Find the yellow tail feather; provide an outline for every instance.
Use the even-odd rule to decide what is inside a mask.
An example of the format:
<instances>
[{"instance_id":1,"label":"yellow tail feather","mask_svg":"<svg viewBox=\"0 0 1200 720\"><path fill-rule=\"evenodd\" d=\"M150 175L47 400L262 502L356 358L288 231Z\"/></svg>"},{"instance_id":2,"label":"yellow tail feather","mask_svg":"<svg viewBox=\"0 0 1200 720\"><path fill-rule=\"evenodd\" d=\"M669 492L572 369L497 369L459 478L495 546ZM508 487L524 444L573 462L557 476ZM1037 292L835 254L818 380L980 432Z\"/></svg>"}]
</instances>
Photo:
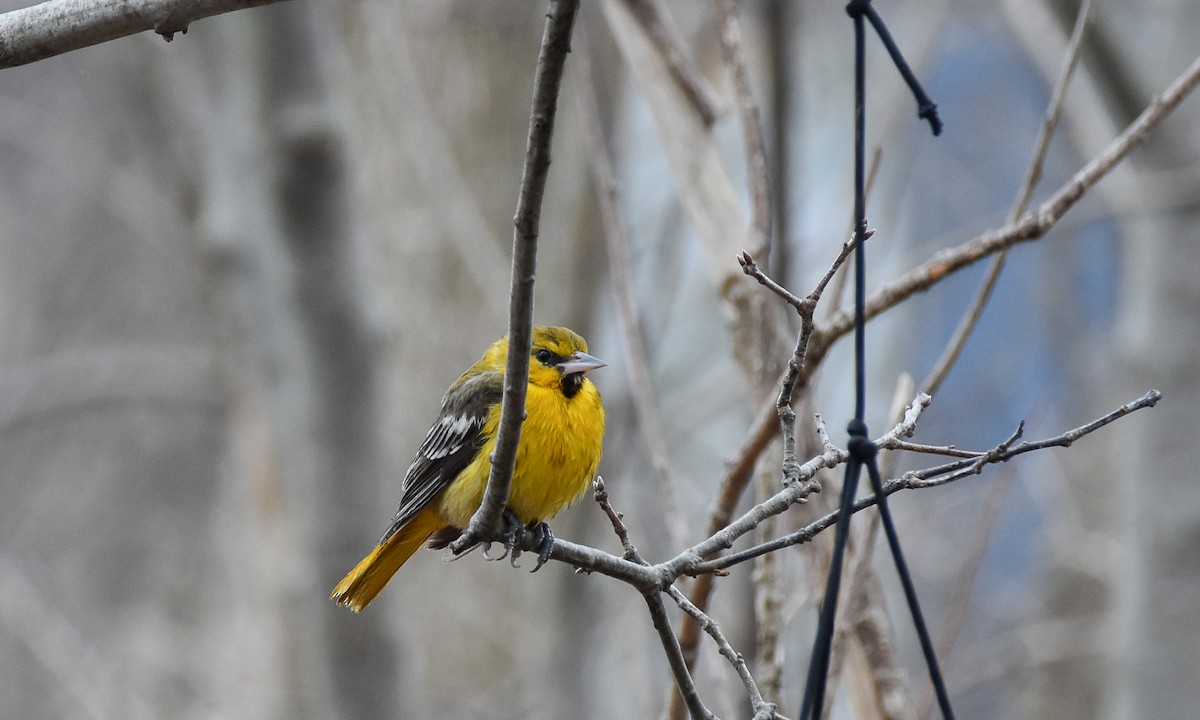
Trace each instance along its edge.
<instances>
[{"instance_id":1,"label":"yellow tail feather","mask_svg":"<svg viewBox=\"0 0 1200 720\"><path fill-rule=\"evenodd\" d=\"M433 511L426 509L384 542L378 546L338 583L329 597L339 604L347 606L359 613L379 594L398 570L432 533L446 525Z\"/></svg>"}]
</instances>

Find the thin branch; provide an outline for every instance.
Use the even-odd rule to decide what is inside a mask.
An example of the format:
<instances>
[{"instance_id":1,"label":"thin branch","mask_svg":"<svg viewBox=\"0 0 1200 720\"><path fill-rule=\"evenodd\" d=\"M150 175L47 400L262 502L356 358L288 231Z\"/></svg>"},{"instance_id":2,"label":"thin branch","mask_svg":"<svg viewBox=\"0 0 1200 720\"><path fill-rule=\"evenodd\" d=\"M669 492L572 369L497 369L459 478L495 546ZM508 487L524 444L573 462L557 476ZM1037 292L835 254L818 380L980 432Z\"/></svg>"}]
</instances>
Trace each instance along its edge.
<instances>
[{"instance_id":1,"label":"thin branch","mask_svg":"<svg viewBox=\"0 0 1200 720\"><path fill-rule=\"evenodd\" d=\"M671 582L659 568L630 561L595 548L574 543L556 536L550 558L570 565L576 568L578 572L589 573L596 572L623 581L641 591L659 591ZM522 551L536 552L541 548L532 534L527 534L517 539Z\"/></svg>"},{"instance_id":2,"label":"thin branch","mask_svg":"<svg viewBox=\"0 0 1200 720\"><path fill-rule=\"evenodd\" d=\"M271 4L281 0L128 0L121 2L106 0L50 0L38 4L0 14L0 68L11 68L142 32L153 30L169 42L176 33L185 33L192 22L223 13Z\"/></svg>"},{"instance_id":3,"label":"thin branch","mask_svg":"<svg viewBox=\"0 0 1200 720\"><path fill-rule=\"evenodd\" d=\"M940 251L924 264L877 289L867 301L864 311L866 319L872 319L914 294L928 289L952 273L1014 245L1042 238L1080 198L1146 139L1151 131L1161 123L1200 82L1200 56L1162 92L1154 98L1143 112L1115 139L1033 212L1027 214L1020 220L986 232L958 246ZM809 349L810 362L815 363L824 357L835 340L848 333L854 326L853 313L842 311L814 332Z\"/></svg>"},{"instance_id":4,"label":"thin branch","mask_svg":"<svg viewBox=\"0 0 1200 720\"><path fill-rule=\"evenodd\" d=\"M975 451L961 450L952 445L936 446L922 444L896 439L880 449L895 450L900 450L918 453L931 454L953 457L966 458L976 458L982 456L983 452Z\"/></svg>"},{"instance_id":5,"label":"thin branch","mask_svg":"<svg viewBox=\"0 0 1200 720\"><path fill-rule=\"evenodd\" d=\"M593 497L610 521L614 531L622 545L624 558L628 561L642 565L648 565L630 540L628 530L623 521L623 515L615 510L609 501L609 496L602 476L598 476L593 482Z\"/></svg>"},{"instance_id":6,"label":"thin branch","mask_svg":"<svg viewBox=\"0 0 1200 720\"><path fill-rule=\"evenodd\" d=\"M1079 59L1083 36L1090 10L1090 0L1083 0L1077 15L1075 26L1065 54L1063 66L1052 94L1025 178L1008 216L1007 223L1014 223L1024 214L1033 192L1042 176L1045 158L1060 116L1067 88ZM1007 249L995 255L976 294L931 372L921 387L926 393L935 394L959 357L991 297L1007 257Z\"/></svg>"},{"instance_id":7,"label":"thin branch","mask_svg":"<svg viewBox=\"0 0 1200 720\"><path fill-rule=\"evenodd\" d=\"M1038 441L1013 444L1020 434L1020 428L1009 438L978 458L971 458L906 473L902 477L887 481L883 486L884 495L890 495L903 489L919 489L941 486L969 476L980 474L986 465L1004 462L1022 454L1052 447L1069 447L1074 441L1140 409L1154 406L1162 396L1158 390L1152 390L1141 397L1091 422L1053 437ZM837 512L832 512L790 535L739 552L688 565L685 561L680 569L688 574L719 572L763 554L808 541L837 521ZM853 505L853 513L877 504L876 495L871 495L860 499ZM882 447L882 439L875 442L878 447Z\"/></svg>"},{"instance_id":8,"label":"thin branch","mask_svg":"<svg viewBox=\"0 0 1200 720\"><path fill-rule=\"evenodd\" d=\"M795 378L800 375L805 363L805 352L813 326L813 313L830 279L849 254L851 246L847 243L817 287L802 301L763 273L748 251L743 251L737 258L744 272L781 296L796 308L803 322L796 346L781 383L781 391L775 404L774 417L766 415L766 431L754 436L752 445L745 449L722 480L710 513L707 535L711 537L728 528L734 511L752 475L757 459L772 437L770 430L778 423L782 425L784 442L784 480L795 496L785 500L778 498L777 511L764 516L776 514L815 490L815 486L801 483L805 470L796 460L794 428L794 412L790 407ZM700 629L699 624L685 620L681 628L680 642L690 667L694 666L698 648ZM702 610L706 609L713 587L711 575L700 575L691 592L692 602ZM677 702L673 700L668 717L679 717ZM708 553L719 551L721 546L714 546Z\"/></svg>"},{"instance_id":9,"label":"thin branch","mask_svg":"<svg viewBox=\"0 0 1200 720\"><path fill-rule=\"evenodd\" d=\"M460 554L480 540L496 537L500 532L501 519L508 497L524 415L532 331L533 294L541 206L550 163L550 148L560 88L574 22L579 6L579 0L551 0L534 77L534 90L526 154L516 210L508 340L509 344L501 416L488 484L480 507L473 516L466 531L451 546L456 554Z\"/></svg>"},{"instance_id":10,"label":"thin branch","mask_svg":"<svg viewBox=\"0 0 1200 720\"><path fill-rule=\"evenodd\" d=\"M807 305L805 300L798 297L766 275L758 266L751 254L747 251L743 251L737 258L745 274L751 276L794 308L803 317L811 314L811 308Z\"/></svg>"},{"instance_id":11,"label":"thin branch","mask_svg":"<svg viewBox=\"0 0 1200 720\"><path fill-rule=\"evenodd\" d=\"M630 239L620 212L620 190L604 134L595 95L596 85L591 70L590 53L585 45L586 32L578 37L580 53L575 66L580 79L579 106L584 120L585 140L590 156L614 296L618 311L618 320L624 342L626 365L630 386L640 390L632 394L638 427L647 452L654 482L658 488L668 532L674 547L686 547L688 536L686 523L671 476L662 419L654 395L641 321L634 298L630 253Z\"/></svg>"},{"instance_id":12,"label":"thin branch","mask_svg":"<svg viewBox=\"0 0 1200 720\"><path fill-rule=\"evenodd\" d=\"M673 631L660 593L656 591L646 591L642 593L647 603L654 627L658 634L666 655L679 692L693 720L717 720L715 715L705 707L699 695L678 641Z\"/></svg>"},{"instance_id":13,"label":"thin branch","mask_svg":"<svg viewBox=\"0 0 1200 720\"><path fill-rule=\"evenodd\" d=\"M821 469L837 467L848 459L848 452L824 441L823 437L824 452L799 466L798 480L785 486L783 490L768 500L753 507L735 521L728 524L724 529L668 561L660 564L665 577L672 578L681 574L698 574L693 571L696 566L709 567L710 563L721 562L724 558L701 562L707 557L720 550L730 548L736 540L756 527L764 516L779 514L821 488L813 479ZM928 395L919 395L908 408L905 419L876 442L881 443L896 435L911 436L921 413L932 402ZM823 424L818 417L818 421L823 432Z\"/></svg>"},{"instance_id":14,"label":"thin branch","mask_svg":"<svg viewBox=\"0 0 1200 720\"><path fill-rule=\"evenodd\" d=\"M667 589L667 593L679 606L690 617L716 642L719 652L734 668L746 689L755 712L754 720L772 720L776 717L775 705L765 701L742 655L735 650L725 637L718 624L709 616L694 604L674 585Z\"/></svg>"},{"instance_id":15,"label":"thin branch","mask_svg":"<svg viewBox=\"0 0 1200 720\"><path fill-rule=\"evenodd\" d=\"M814 328L814 312L828 284L848 257L854 246L851 241L847 241L827 271L810 294L803 299L797 297L765 274L759 267L749 252L743 251L737 259L744 272L769 289L795 308L801 319L801 328L786 371L779 384L780 390L775 403L775 410L780 426L784 449L782 463L783 483L795 483L798 466L795 438L795 415L792 406L796 382L805 368L807 348ZM864 240L873 233L869 230L864 233Z\"/></svg>"},{"instance_id":16,"label":"thin branch","mask_svg":"<svg viewBox=\"0 0 1200 720\"><path fill-rule=\"evenodd\" d=\"M849 272L842 272L837 275L837 281L833 286L830 300L827 304L827 310L826 317L832 317L840 308L849 276ZM881 162L882 150L877 146L873 152L864 187L864 200L869 200L878 172ZM855 227L855 219L852 211L849 226L849 234L851 238L843 247L843 252L848 253L852 243ZM837 266L838 270L845 267L844 263ZM868 230L867 238L874 231Z\"/></svg>"},{"instance_id":17,"label":"thin branch","mask_svg":"<svg viewBox=\"0 0 1200 720\"><path fill-rule=\"evenodd\" d=\"M693 718L716 718L704 705L691 675L691 664L687 662L685 655L672 629L658 588L644 587L641 592L647 603L653 624L660 638L675 680L677 693L672 697L679 697ZM603 479L599 475L593 483L594 499L608 518L623 548L625 560L643 566L647 564L629 538L628 527L624 524L622 514L616 511L611 504ZM682 594L672 585L668 590L675 594Z\"/></svg>"}]
</instances>

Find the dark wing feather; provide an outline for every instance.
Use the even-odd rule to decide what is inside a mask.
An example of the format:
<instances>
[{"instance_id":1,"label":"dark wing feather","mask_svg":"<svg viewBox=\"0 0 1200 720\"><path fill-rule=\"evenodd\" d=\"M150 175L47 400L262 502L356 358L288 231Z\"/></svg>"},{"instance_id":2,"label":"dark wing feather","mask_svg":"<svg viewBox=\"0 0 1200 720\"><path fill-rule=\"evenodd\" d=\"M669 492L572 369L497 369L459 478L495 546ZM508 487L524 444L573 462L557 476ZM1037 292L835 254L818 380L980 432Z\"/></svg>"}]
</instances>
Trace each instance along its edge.
<instances>
[{"instance_id":1,"label":"dark wing feather","mask_svg":"<svg viewBox=\"0 0 1200 720\"><path fill-rule=\"evenodd\" d=\"M483 428L491 408L501 402L503 389L502 375L495 372L483 372L453 386L444 399L440 414L433 424L407 471L402 487L400 503L390 527L380 540L381 544L414 518L434 501L471 462L478 451L485 443Z\"/></svg>"}]
</instances>

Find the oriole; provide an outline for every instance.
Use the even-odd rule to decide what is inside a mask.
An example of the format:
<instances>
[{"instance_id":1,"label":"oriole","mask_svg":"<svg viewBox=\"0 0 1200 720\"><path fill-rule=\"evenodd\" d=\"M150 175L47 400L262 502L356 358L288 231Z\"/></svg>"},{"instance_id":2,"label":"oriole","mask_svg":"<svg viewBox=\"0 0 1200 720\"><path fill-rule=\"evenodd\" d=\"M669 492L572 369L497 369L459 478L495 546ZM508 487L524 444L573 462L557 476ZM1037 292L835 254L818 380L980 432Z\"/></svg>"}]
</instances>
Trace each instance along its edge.
<instances>
[{"instance_id":1,"label":"oriole","mask_svg":"<svg viewBox=\"0 0 1200 720\"><path fill-rule=\"evenodd\" d=\"M506 336L492 344L480 359L451 385L443 398L441 410L407 470L402 486L400 503L391 524L377 545L334 589L330 598L358 612L374 599L401 566L428 539L431 547L445 547L461 533L483 500L498 430L508 344ZM520 523L544 530L544 539L553 540L545 521L582 496L598 471L606 416L599 392L586 373L606 364L588 354L585 339L563 327L538 327L533 330L526 408L507 508Z\"/></svg>"}]
</instances>

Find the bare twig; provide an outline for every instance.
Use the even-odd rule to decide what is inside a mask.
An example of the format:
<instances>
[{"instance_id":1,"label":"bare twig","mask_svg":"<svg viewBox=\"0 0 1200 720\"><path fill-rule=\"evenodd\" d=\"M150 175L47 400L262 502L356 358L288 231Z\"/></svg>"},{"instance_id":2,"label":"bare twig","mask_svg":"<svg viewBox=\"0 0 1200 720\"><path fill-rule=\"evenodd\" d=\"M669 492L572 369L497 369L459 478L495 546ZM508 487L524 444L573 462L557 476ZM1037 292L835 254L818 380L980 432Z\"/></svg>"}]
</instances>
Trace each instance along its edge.
<instances>
[{"instance_id":1,"label":"bare twig","mask_svg":"<svg viewBox=\"0 0 1200 720\"><path fill-rule=\"evenodd\" d=\"M837 257L811 293L802 300L765 274L759 267L749 252L744 251L737 258L744 272L779 296L796 309L801 319L801 327L794 350L780 384L780 391L775 402L775 410L780 426L784 449L782 464L783 479L785 483L794 482L798 466L795 442L795 414L791 407L796 384L805 366L807 349L814 326L814 312L828 284L849 255L853 247L850 241L844 243ZM871 231L866 231L864 238L870 237Z\"/></svg>"},{"instance_id":2,"label":"bare twig","mask_svg":"<svg viewBox=\"0 0 1200 720\"><path fill-rule=\"evenodd\" d=\"M656 630L664 647L675 681L676 691L671 698L677 698L693 717L715 717L704 706L696 688L691 673L692 664L687 661L684 651L672 630L658 589L647 587L641 590L647 603ZM594 499L608 518L623 548L625 560L645 566L647 564L630 540L628 529L621 514L612 507L602 476L593 481ZM672 584L666 591L678 602L683 593Z\"/></svg>"},{"instance_id":3,"label":"bare twig","mask_svg":"<svg viewBox=\"0 0 1200 720\"><path fill-rule=\"evenodd\" d=\"M473 516L466 531L450 547L459 555L479 541L498 537L502 514L507 502L524 415L532 331L533 292L541 205L550 163L550 149L559 92L579 0L551 0L534 77L534 90L526 154L516 211L508 341L509 345L500 422L488 484L480 507Z\"/></svg>"},{"instance_id":4,"label":"bare twig","mask_svg":"<svg viewBox=\"0 0 1200 720\"><path fill-rule=\"evenodd\" d=\"M757 505L719 531L700 543L661 565L670 578L682 573L693 574L692 569L699 560L707 557L720 550L730 548L737 539L757 526L763 516L778 514L820 488L813 479L820 469L836 467L847 460L848 452L829 443L823 443L825 448L823 453L798 466L797 478L786 485L782 491L766 501ZM889 438L900 435L911 436L921 413L932 402L928 395L919 395L909 407L904 419L876 442L887 442ZM824 428L818 417L817 422Z\"/></svg>"},{"instance_id":5,"label":"bare twig","mask_svg":"<svg viewBox=\"0 0 1200 720\"><path fill-rule=\"evenodd\" d=\"M1042 238L1080 198L1146 139L1151 131L1169 115L1200 81L1200 56L1162 92L1154 98L1143 112L1116 138L1034 211L1026 214L1020 220L986 232L958 246L940 251L924 264L877 289L867 300L864 310L866 319L872 319L914 294L928 289L952 273L1014 245ZM824 325L815 330L809 348L810 362L814 363L823 358L835 340L848 333L854 326L853 313L841 311Z\"/></svg>"},{"instance_id":6,"label":"bare twig","mask_svg":"<svg viewBox=\"0 0 1200 720\"><path fill-rule=\"evenodd\" d=\"M800 300L765 274L748 251L743 251L737 258L744 272L778 294L795 307L801 318L802 325L795 349L781 383L781 391L775 404L774 417L767 416L768 427L776 421L782 425L784 482L794 486L795 497L779 507L779 512L794 502L801 502L807 494L817 489L815 485L802 484L804 469L796 459L794 422L795 418L791 405L794 382L804 367L805 352L813 325L813 313L828 282L849 253L848 243L817 286L804 300ZM772 437L766 433L755 437L756 445L746 448L722 480L710 513L708 532L710 537L727 528L740 498L752 475L756 460ZM685 620L681 628L680 641L690 666L694 666L700 633L700 625ZM711 575L700 575L691 593L692 602L702 610L706 609L713 587ZM673 700L667 717L679 717L678 704ZM716 546L707 552L715 552L723 548ZM748 458L748 462L742 463L740 458Z\"/></svg>"},{"instance_id":7,"label":"bare twig","mask_svg":"<svg viewBox=\"0 0 1200 720\"><path fill-rule=\"evenodd\" d=\"M930 468L908 472L901 477L884 482L884 495L890 495L900 490L936 487L980 473L986 465L1004 462L1019 455L1052 447L1068 447L1075 441L1132 412L1155 405L1161 397L1160 391L1152 390L1136 400L1082 426L1044 440L1014 444L1019 437L1021 429L991 450L976 458L968 458ZM836 522L837 513L833 512L788 536L741 551L710 560L688 564L686 560L680 563L680 569L689 574L722 571L765 553L808 541ZM876 495L870 495L854 502L853 513L876 504ZM875 443L879 448L887 441L882 438ZM889 435L894 433L902 426L898 426Z\"/></svg>"},{"instance_id":8,"label":"bare twig","mask_svg":"<svg viewBox=\"0 0 1200 720\"><path fill-rule=\"evenodd\" d=\"M826 318L830 317L841 308L842 301L849 276L849 272L839 272L836 277L837 281L833 286L829 301L827 305ZM867 171L864 189L864 201L869 200L878 172L881 162L882 150L877 146L872 153L871 162ZM853 238L855 219L852 211L849 226L849 235ZM847 241L843 247L843 252L848 253L851 246L851 241ZM837 271L847 266L843 263L837 266ZM867 238L872 231L868 230Z\"/></svg>"},{"instance_id":9,"label":"bare twig","mask_svg":"<svg viewBox=\"0 0 1200 720\"><path fill-rule=\"evenodd\" d=\"M602 476L597 476L593 483L593 498L609 519L614 531L622 545L624 557L627 561L643 565L647 564L629 538L628 530L623 521L623 516L614 509L609 501L609 496Z\"/></svg>"},{"instance_id":10,"label":"bare twig","mask_svg":"<svg viewBox=\"0 0 1200 720\"><path fill-rule=\"evenodd\" d=\"M811 314L811 308L805 301L774 281L761 270L754 259L748 251L743 251L737 258L744 273L752 277L793 307L803 317Z\"/></svg>"},{"instance_id":11,"label":"bare twig","mask_svg":"<svg viewBox=\"0 0 1200 720\"><path fill-rule=\"evenodd\" d=\"M280 0L128 0L124 3L104 0L50 0L38 4L0 14L0 68L15 67L152 29L169 42L176 33L185 33L192 22L215 15L274 3Z\"/></svg>"},{"instance_id":12,"label":"bare twig","mask_svg":"<svg viewBox=\"0 0 1200 720\"><path fill-rule=\"evenodd\" d=\"M687 664L666 612L661 593L657 591L644 591L643 596L647 603L654 627L658 634L668 659L671 670L676 682L677 689L693 720L716 720L716 716L705 707L699 695Z\"/></svg>"},{"instance_id":13,"label":"bare twig","mask_svg":"<svg viewBox=\"0 0 1200 720\"><path fill-rule=\"evenodd\" d=\"M961 450L952 445L936 446L926 445L897 439L880 448L891 450L902 450L912 452L964 458L975 458L980 456L984 453L976 451Z\"/></svg>"},{"instance_id":14,"label":"bare twig","mask_svg":"<svg viewBox=\"0 0 1200 720\"><path fill-rule=\"evenodd\" d=\"M718 624L709 616L692 603L678 588L673 586L667 589L667 593L679 606L690 617L717 643L719 653L727 659L734 668L746 689L755 712L754 716L755 720L773 720L776 716L774 705L764 700L756 682L749 670L742 655L735 650L725 637Z\"/></svg>"},{"instance_id":15,"label":"bare twig","mask_svg":"<svg viewBox=\"0 0 1200 720\"><path fill-rule=\"evenodd\" d=\"M1007 223L1014 223L1024 214L1031 196L1042 176L1045 158L1060 116L1065 95L1079 58L1083 35L1090 12L1090 0L1083 0L1078 12L1074 30L1067 48L1060 74L1052 94L1025 178L1008 216ZM1006 260L1007 249L994 255L976 294L931 372L921 387L926 393L935 394L960 355L990 299Z\"/></svg>"}]
</instances>

